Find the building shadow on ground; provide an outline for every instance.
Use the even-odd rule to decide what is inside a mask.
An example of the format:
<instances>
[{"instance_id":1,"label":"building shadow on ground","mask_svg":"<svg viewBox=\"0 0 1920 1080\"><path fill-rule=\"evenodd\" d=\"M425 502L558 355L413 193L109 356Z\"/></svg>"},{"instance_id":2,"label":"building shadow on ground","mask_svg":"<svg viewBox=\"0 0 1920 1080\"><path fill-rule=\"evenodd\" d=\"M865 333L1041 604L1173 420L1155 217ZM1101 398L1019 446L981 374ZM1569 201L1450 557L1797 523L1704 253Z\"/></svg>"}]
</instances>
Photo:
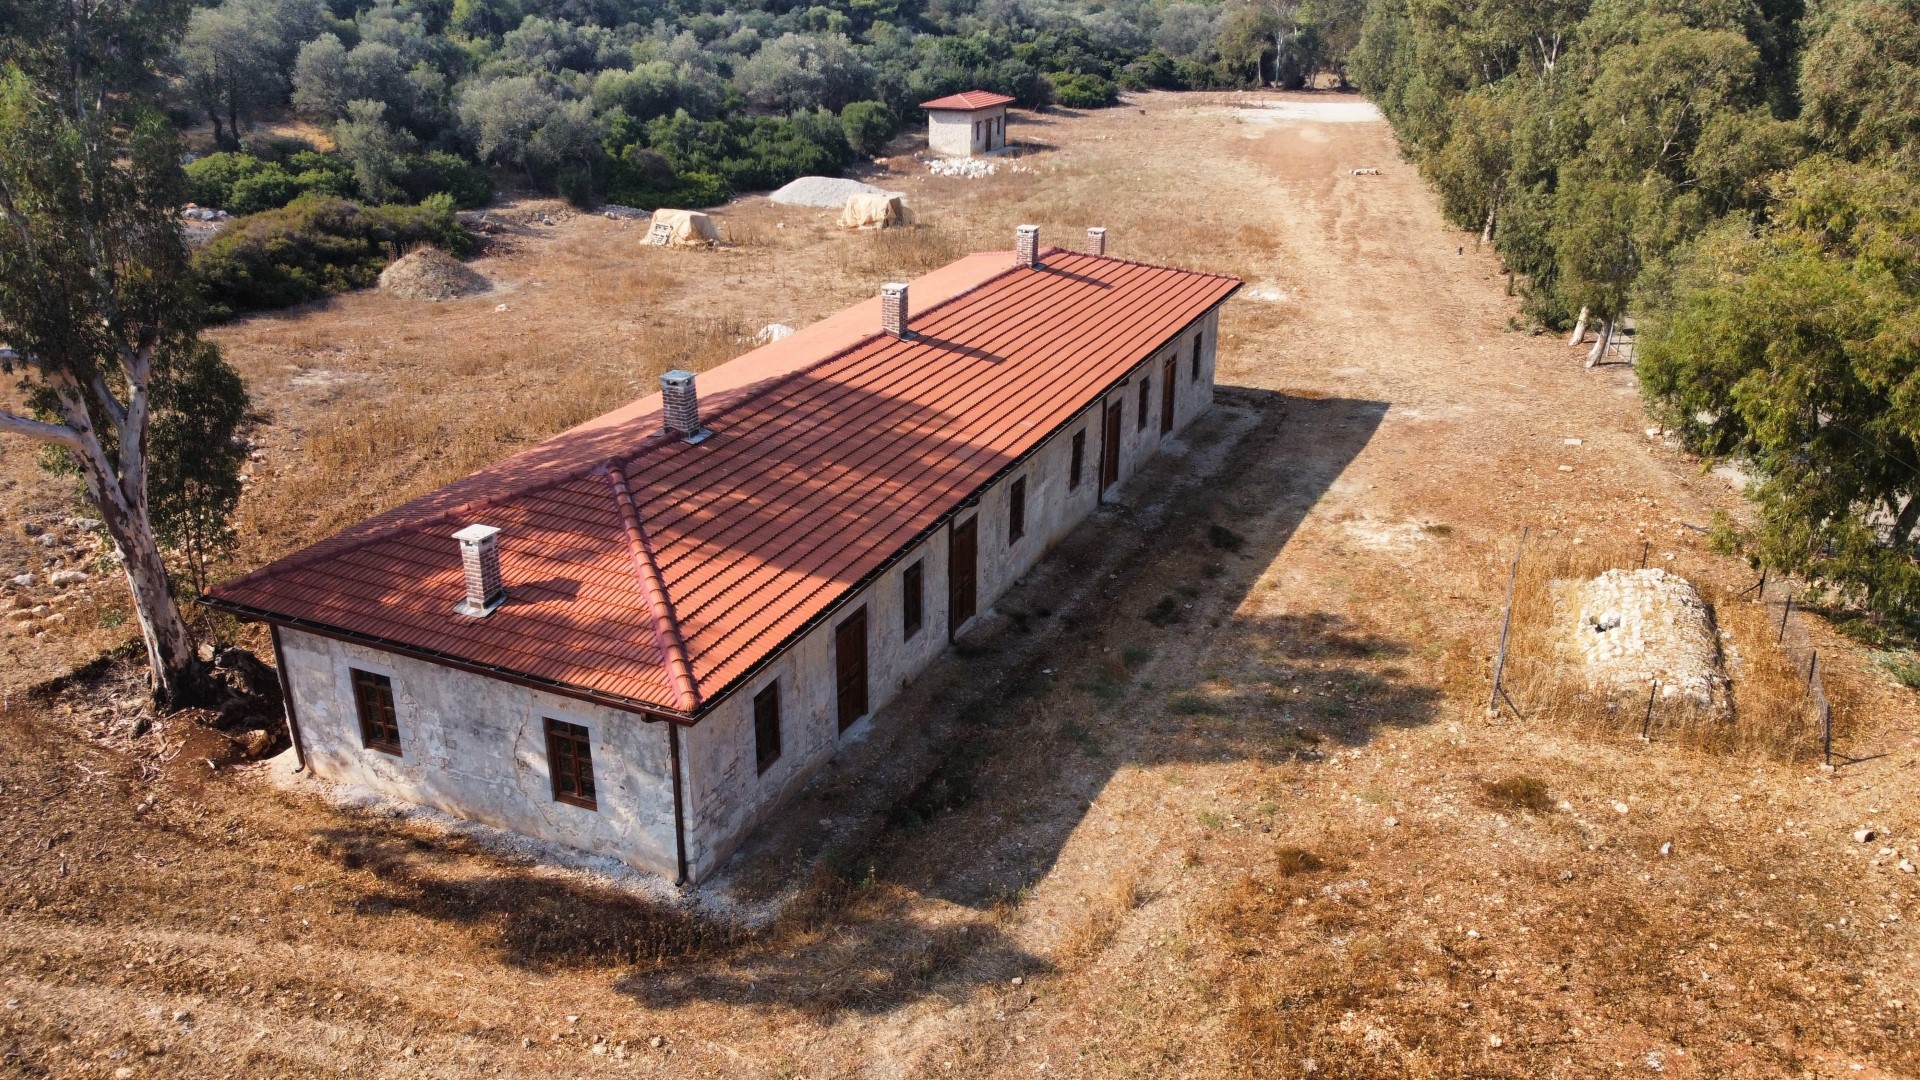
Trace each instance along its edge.
<instances>
[{"instance_id":1,"label":"building shadow on ground","mask_svg":"<svg viewBox=\"0 0 1920 1080\"><path fill-rule=\"evenodd\" d=\"M997 604L986 620L878 715L866 740L849 746L744 845L692 906L503 866L499 874L472 874L469 852L370 829L333 829L319 843L337 859L373 870L378 885L354 901L361 916L402 915L464 922L493 935L501 961L535 970L617 968L615 987L652 1007L707 1001L780 1006L822 1015L881 1012L922 997L1013 993L1011 978L1048 971L1050 962L1020 947L1006 928L1023 895L1048 875L1099 793L1121 768L1243 761L1312 762L1388 730L1431 722L1439 694L1410 680L1399 663L1417 646L1328 611L1265 613L1248 602L1307 515L1373 437L1387 404L1222 387L1217 407L1124 487L1119 505L1096 512ZM1191 669L1195 657L1233 656L1230 680Z\"/></svg>"}]
</instances>

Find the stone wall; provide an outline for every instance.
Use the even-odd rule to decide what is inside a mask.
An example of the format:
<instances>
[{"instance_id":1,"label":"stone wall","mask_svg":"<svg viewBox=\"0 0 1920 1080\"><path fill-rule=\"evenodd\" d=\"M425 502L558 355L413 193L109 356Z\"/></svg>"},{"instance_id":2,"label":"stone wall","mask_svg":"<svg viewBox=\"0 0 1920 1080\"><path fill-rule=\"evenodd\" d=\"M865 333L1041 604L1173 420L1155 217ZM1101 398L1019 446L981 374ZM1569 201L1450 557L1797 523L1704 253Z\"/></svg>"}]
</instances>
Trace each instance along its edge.
<instances>
[{"instance_id":1,"label":"stone wall","mask_svg":"<svg viewBox=\"0 0 1920 1080\"><path fill-rule=\"evenodd\" d=\"M982 613L1098 505L1103 408L1111 399L1123 402L1120 484L1212 404L1217 309L1196 325L1203 343L1199 379L1192 377L1193 329L1135 369L1125 384L1093 404L979 496L710 709L700 723L681 732L689 876L697 881L711 874L754 827L837 751L843 739L864 736L872 717L948 646L948 547L952 525L978 516L978 611ZM664 724L429 663L283 628L282 646L308 762L316 774L485 823L603 854L673 878L676 862L668 734ZM545 716L587 726L592 743L599 808L592 810L554 801L545 755ZM844 732L838 730L834 646L835 628L864 604L868 620L869 714ZM401 757L362 746L349 672L356 667L392 677L401 730ZM783 753L763 774L757 767L752 698L776 679L780 684ZM917 634L904 635L903 574L914 563L922 564L923 618ZM1160 433L1163 362L1174 356L1177 392L1173 433ZM1009 494L1015 479L1027 479L1026 533L1018 542L1009 541ZM1070 486L1072 436L1087 433L1081 482ZM1140 378L1150 380L1146 425L1138 421Z\"/></svg>"},{"instance_id":2,"label":"stone wall","mask_svg":"<svg viewBox=\"0 0 1920 1080\"><path fill-rule=\"evenodd\" d=\"M573 846L673 878L676 866L668 739L665 724L474 674L282 627L278 632L307 764L314 774L509 830ZM591 809L555 801L547 766L544 719L549 717L585 726L590 732L598 806ZM350 672L355 667L391 678L403 752L398 756L363 746Z\"/></svg>"},{"instance_id":3,"label":"stone wall","mask_svg":"<svg viewBox=\"0 0 1920 1080\"><path fill-rule=\"evenodd\" d=\"M836 752L842 739L863 736L871 717L948 646L948 544L951 525L978 515L978 611L982 614L1056 543L1078 526L1097 505L1102 411L1107 400L1123 400L1120 484L1212 404L1217 310L1196 325L1202 340L1200 378L1192 379L1192 330L1137 368L1125 384L1092 406L981 494L976 504L957 514L865 588L851 596L753 678L721 701L693 728L683 731L690 875L697 881L711 873L752 829ZM868 612L869 718L838 732L834 645L835 628L864 604ZM752 700L761 689L777 679L781 686L782 757L763 774L757 772ZM905 567L923 560L924 615L921 630L910 639L902 635L902 577ZM1162 364L1170 354L1177 359L1174 432L1160 434ZM1026 531L1019 543L1008 542L1010 488L1021 476L1027 479ZM1071 441L1075 431L1088 433L1081 483L1070 488ZM1138 379L1150 378L1148 422L1144 430L1137 424Z\"/></svg>"},{"instance_id":4,"label":"stone wall","mask_svg":"<svg viewBox=\"0 0 1920 1080\"><path fill-rule=\"evenodd\" d=\"M944 157L966 158L1004 146L1004 129L1005 107L1000 107L992 110L971 112L951 110L929 111L929 148L932 153Z\"/></svg>"}]
</instances>

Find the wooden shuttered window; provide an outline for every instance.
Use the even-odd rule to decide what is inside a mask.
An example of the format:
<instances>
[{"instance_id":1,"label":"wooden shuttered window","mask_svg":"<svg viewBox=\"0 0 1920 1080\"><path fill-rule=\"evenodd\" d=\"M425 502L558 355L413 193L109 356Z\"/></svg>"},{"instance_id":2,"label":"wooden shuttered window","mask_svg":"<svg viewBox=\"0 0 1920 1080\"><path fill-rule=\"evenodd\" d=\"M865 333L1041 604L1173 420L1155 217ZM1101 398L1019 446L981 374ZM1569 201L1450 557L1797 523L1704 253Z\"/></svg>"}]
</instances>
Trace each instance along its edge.
<instances>
[{"instance_id":1,"label":"wooden shuttered window","mask_svg":"<svg viewBox=\"0 0 1920 1080\"><path fill-rule=\"evenodd\" d=\"M763 688L753 699L755 742L757 770L762 774L781 757L781 726L779 685L777 681Z\"/></svg>"},{"instance_id":2,"label":"wooden shuttered window","mask_svg":"<svg viewBox=\"0 0 1920 1080\"><path fill-rule=\"evenodd\" d=\"M597 794L594 779L589 730L584 726L546 717L544 723L553 796L556 801L591 809L597 809Z\"/></svg>"},{"instance_id":3,"label":"wooden shuttered window","mask_svg":"<svg viewBox=\"0 0 1920 1080\"><path fill-rule=\"evenodd\" d=\"M353 693L364 746L397 756L402 754L391 678L387 675L350 668Z\"/></svg>"},{"instance_id":4,"label":"wooden shuttered window","mask_svg":"<svg viewBox=\"0 0 1920 1080\"><path fill-rule=\"evenodd\" d=\"M911 638L921 630L924 620L924 561L916 561L904 570L902 576L902 638Z\"/></svg>"}]
</instances>

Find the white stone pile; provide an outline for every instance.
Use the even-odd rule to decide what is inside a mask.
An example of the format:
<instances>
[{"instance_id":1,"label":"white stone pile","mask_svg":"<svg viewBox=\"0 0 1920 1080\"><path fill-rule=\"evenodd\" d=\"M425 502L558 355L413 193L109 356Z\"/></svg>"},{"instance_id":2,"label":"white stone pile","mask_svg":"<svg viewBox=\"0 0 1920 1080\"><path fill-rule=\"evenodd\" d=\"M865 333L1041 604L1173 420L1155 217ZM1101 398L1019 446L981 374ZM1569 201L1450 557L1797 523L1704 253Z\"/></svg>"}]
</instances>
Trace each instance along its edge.
<instances>
[{"instance_id":1,"label":"white stone pile","mask_svg":"<svg viewBox=\"0 0 1920 1080\"><path fill-rule=\"evenodd\" d=\"M928 168L932 175L972 179L994 175L997 170L996 162L971 158L939 158L928 161Z\"/></svg>"},{"instance_id":2,"label":"white stone pile","mask_svg":"<svg viewBox=\"0 0 1920 1080\"><path fill-rule=\"evenodd\" d=\"M1705 709L1727 707L1727 683L1711 610L1688 580L1658 569L1610 570L1587 582L1559 581L1554 583L1556 615L1563 632L1563 642L1584 671L1589 691L1645 695L1651 685L1664 697L1684 696Z\"/></svg>"}]
</instances>

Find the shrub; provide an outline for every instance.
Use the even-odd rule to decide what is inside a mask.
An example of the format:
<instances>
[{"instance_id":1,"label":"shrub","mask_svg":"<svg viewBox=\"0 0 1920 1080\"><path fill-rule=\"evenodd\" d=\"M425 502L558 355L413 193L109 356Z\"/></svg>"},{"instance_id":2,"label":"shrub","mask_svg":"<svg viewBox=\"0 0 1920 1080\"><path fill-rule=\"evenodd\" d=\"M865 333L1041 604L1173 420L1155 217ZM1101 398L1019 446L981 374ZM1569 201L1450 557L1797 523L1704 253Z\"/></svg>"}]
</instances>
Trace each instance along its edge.
<instances>
[{"instance_id":1,"label":"shrub","mask_svg":"<svg viewBox=\"0 0 1920 1080\"><path fill-rule=\"evenodd\" d=\"M266 161L246 153L215 153L199 159L186 166L191 196L194 202L244 215L278 208L307 193L349 198L357 191L350 166L336 158L310 151L295 153L286 163Z\"/></svg>"},{"instance_id":2,"label":"shrub","mask_svg":"<svg viewBox=\"0 0 1920 1080\"><path fill-rule=\"evenodd\" d=\"M1483 791L1485 801L1493 806L1514 809L1523 809L1538 813L1544 813L1552 809L1553 803L1545 783L1537 778L1526 776L1513 776L1484 784Z\"/></svg>"},{"instance_id":3,"label":"shrub","mask_svg":"<svg viewBox=\"0 0 1920 1080\"><path fill-rule=\"evenodd\" d=\"M438 193L449 195L457 208L468 209L485 206L491 200L491 182L485 171L455 154L443 151L433 151L412 160L404 185L409 196L417 201Z\"/></svg>"},{"instance_id":4,"label":"shrub","mask_svg":"<svg viewBox=\"0 0 1920 1080\"><path fill-rule=\"evenodd\" d=\"M1290 877L1323 869L1325 865L1324 861L1311 851L1293 846L1283 846L1275 851L1275 873L1281 877Z\"/></svg>"},{"instance_id":5,"label":"shrub","mask_svg":"<svg viewBox=\"0 0 1920 1080\"><path fill-rule=\"evenodd\" d=\"M472 238L453 216L453 200L445 194L431 196L417 206L363 207L341 199L307 195L284 207L242 218L193 255L193 266L203 285L211 316L219 321L246 311L280 308L372 284L386 264L417 243L429 242L459 256L471 250Z\"/></svg>"},{"instance_id":6,"label":"shrub","mask_svg":"<svg viewBox=\"0 0 1920 1080\"><path fill-rule=\"evenodd\" d=\"M841 114L841 124L847 141L854 150L865 156L873 156L882 150L896 128L896 121L892 112L884 103L876 101L861 101L848 104Z\"/></svg>"},{"instance_id":7,"label":"shrub","mask_svg":"<svg viewBox=\"0 0 1920 1080\"><path fill-rule=\"evenodd\" d=\"M1109 107L1118 102L1118 88L1110 81L1097 75L1074 73L1055 73L1046 76L1052 84L1054 100L1065 107L1086 109Z\"/></svg>"}]
</instances>

